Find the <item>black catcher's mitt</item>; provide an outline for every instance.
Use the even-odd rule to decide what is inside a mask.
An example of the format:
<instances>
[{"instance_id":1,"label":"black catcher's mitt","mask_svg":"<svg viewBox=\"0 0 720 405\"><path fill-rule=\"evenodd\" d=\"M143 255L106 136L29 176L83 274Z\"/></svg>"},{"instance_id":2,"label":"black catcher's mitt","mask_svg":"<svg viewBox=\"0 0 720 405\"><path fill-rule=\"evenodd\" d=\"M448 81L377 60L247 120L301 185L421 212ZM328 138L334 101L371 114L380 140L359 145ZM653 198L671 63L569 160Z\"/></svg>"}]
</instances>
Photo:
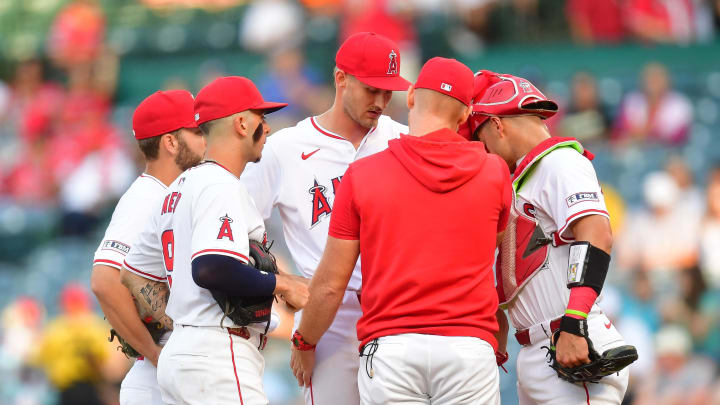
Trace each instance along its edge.
<instances>
[{"instance_id":1,"label":"black catcher's mitt","mask_svg":"<svg viewBox=\"0 0 720 405\"><path fill-rule=\"evenodd\" d=\"M563 366L557 362L555 342L559 336L560 330L557 330L553 333L549 347L543 346L548 352L550 367L554 369L560 378L571 383L583 383L587 382L596 383L602 378L620 371L639 358L635 347L631 345L625 345L609 349L600 356L595 350L592 341L586 336L584 336L588 344L589 355L590 363L568 368Z\"/></svg>"},{"instance_id":2,"label":"black catcher's mitt","mask_svg":"<svg viewBox=\"0 0 720 405\"><path fill-rule=\"evenodd\" d=\"M118 343L121 345L117 347L129 358L137 358L143 356L138 352L128 343L113 329L111 329L108 341L112 342L117 336ZM152 319L145 319L143 322L145 326L148 330L155 343L159 344L161 338L168 330L159 322L152 322Z\"/></svg>"},{"instance_id":3,"label":"black catcher's mitt","mask_svg":"<svg viewBox=\"0 0 720 405\"><path fill-rule=\"evenodd\" d=\"M229 317L237 326L245 326L251 323L257 323L266 322L269 327L273 296L247 298L232 296L220 291L215 290L211 290L211 294L217 302L224 314L224 317ZM270 251L270 246L250 239L249 243L250 265L256 269L265 272L279 274L277 267L275 258Z\"/></svg>"}]
</instances>

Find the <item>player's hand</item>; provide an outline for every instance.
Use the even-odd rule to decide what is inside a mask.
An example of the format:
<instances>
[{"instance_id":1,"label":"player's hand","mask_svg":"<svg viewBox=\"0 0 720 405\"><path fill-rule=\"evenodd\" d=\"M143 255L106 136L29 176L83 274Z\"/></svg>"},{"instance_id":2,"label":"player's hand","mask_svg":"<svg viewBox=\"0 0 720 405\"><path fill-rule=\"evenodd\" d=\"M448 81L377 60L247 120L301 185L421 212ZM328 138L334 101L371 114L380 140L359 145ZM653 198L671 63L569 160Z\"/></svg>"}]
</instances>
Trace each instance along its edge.
<instances>
[{"instance_id":1,"label":"player's hand","mask_svg":"<svg viewBox=\"0 0 720 405\"><path fill-rule=\"evenodd\" d=\"M565 367L575 367L584 364L590 363L588 346L585 338L565 332L560 332L558 339L555 343L556 349L556 359L558 363Z\"/></svg>"},{"instance_id":2,"label":"player's hand","mask_svg":"<svg viewBox=\"0 0 720 405\"><path fill-rule=\"evenodd\" d=\"M151 362L153 366L157 367L158 360L162 347L155 345L154 344L153 350L149 355L145 356L145 359Z\"/></svg>"},{"instance_id":3,"label":"player's hand","mask_svg":"<svg viewBox=\"0 0 720 405\"><path fill-rule=\"evenodd\" d=\"M289 309L296 311L303 308L307 304L309 297L309 279L300 276L280 274L276 276L276 292L286 303Z\"/></svg>"},{"instance_id":4,"label":"player's hand","mask_svg":"<svg viewBox=\"0 0 720 405\"><path fill-rule=\"evenodd\" d=\"M309 387L311 383L312 372L314 368L315 360L315 351L311 350L305 351L299 351L293 347L292 350L290 365L294 375L297 380L300 387Z\"/></svg>"}]
</instances>

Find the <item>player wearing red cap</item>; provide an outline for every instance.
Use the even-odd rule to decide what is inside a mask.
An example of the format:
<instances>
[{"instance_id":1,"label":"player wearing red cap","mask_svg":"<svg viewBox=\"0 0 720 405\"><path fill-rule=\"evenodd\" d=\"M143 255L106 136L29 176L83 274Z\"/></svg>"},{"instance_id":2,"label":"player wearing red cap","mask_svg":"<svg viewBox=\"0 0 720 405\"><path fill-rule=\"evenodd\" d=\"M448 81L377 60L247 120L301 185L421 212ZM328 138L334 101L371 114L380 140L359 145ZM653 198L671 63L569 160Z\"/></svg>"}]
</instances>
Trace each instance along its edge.
<instances>
[{"instance_id":1,"label":"player wearing red cap","mask_svg":"<svg viewBox=\"0 0 720 405\"><path fill-rule=\"evenodd\" d=\"M602 378L598 384L573 384L560 380L555 371L549 367L543 346L548 346L553 332L560 330L555 344L558 363L568 367L589 363L587 336L598 353L624 345L623 339L595 301L602 288L609 265L612 237L603 195L591 162L593 155L587 151L574 138L552 138L543 120L555 114L559 108L556 103L546 98L531 82L519 77L482 72L493 77L488 87L480 92L474 103L470 124L473 136L484 142L489 151L502 157L512 171L513 205L507 230L503 235L497 265L497 291L501 305L507 309L511 322L518 331L515 336L522 347L517 360L518 380L517 384L520 404L621 404L628 381L628 370Z\"/></svg>"},{"instance_id":2,"label":"player wearing red cap","mask_svg":"<svg viewBox=\"0 0 720 405\"><path fill-rule=\"evenodd\" d=\"M133 132L146 161L145 171L130 187L117 204L104 237L95 253L91 278L91 286L108 320L117 333L144 357L137 360L121 384L120 405L162 404L155 368L160 350L143 324L129 291L120 284L120 271L123 262L155 206L160 205L169 185L182 171L199 163L205 151L205 141L193 118L193 97L189 92L181 90L155 92L138 105L133 116Z\"/></svg>"},{"instance_id":3,"label":"player wearing red cap","mask_svg":"<svg viewBox=\"0 0 720 405\"><path fill-rule=\"evenodd\" d=\"M333 107L321 115L307 118L293 127L280 130L269 138L259 164L249 164L242 178L264 219L270 218L273 207L277 207L282 219L285 239L298 269L307 277L311 278L323 253L335 195L343 175L351 162L385 149L389 140L407 132L407 127L382 114L389 102L393 91L405 91L410 83L399 75L401 58L398 46L385 37L372 33L359 33L347 38L336 54L334 80L336 91ZM307 405L357 404L359 400L357 386L357 336L354 328L361 313L358 297L361 286L359 264L354 272L343 299L343 303L330 330L319 343L312 385L303 389ZM295 317L296 325L300 318L299 312Z\"/></svg>"},{"instance_id":4,"label":"player wearing red cap","mask_svg":"<svg viewBox=\"0 0 720 405\"><path fill-rule=\"evenodd\" d=\"M235 324L213 298L213 291L241 298L246 302L266 301L277 293L294 307L302 308L307 300L306 280L297 276L261 272L249 265L249 240L266 242L264 223L251 198L238 178L248 162L258 162L261 158L266 137L270 129L263 116L287 105L280 103L265 102L254 84L247 78L233 76L218 78L200 90L195 101L195 120L207 137L207 160L180 175L170 186L163 203L154 208L160 210L159 229L170 293L165 313L174 320L174 330L160 355L158 365L158 379L165 401L175 404L268 404L262 382L264 360L260 352L265 344L266 323Z\"/></svg>"},{"instance_id":5,"label":"player wearing red cap","mask_svg":"<svg viewBox=\"0 0 720 405\"><path fill-rule=\"evenodd\" d=\"M360 254L362 258L362 316L357 325L361 356L358 377L362 404L415 403L500 404L499 377L495 359L497 324L495 315L498 304L492 270L497 233L505 228L512 199L507 165L497 156L487 154L480 144L470 143L455 132L470 114L473 76L469 68L454 59L433 58L424 65L416 83L408 93L410 133L390 142L387 150L352 163L346 172L336 200L326 248L310 287L310 298L294 337L297 342L292 361L295 376L302 385L309 385L314 358L313 347L329 327Z\"/></svg>"}]
</instances>

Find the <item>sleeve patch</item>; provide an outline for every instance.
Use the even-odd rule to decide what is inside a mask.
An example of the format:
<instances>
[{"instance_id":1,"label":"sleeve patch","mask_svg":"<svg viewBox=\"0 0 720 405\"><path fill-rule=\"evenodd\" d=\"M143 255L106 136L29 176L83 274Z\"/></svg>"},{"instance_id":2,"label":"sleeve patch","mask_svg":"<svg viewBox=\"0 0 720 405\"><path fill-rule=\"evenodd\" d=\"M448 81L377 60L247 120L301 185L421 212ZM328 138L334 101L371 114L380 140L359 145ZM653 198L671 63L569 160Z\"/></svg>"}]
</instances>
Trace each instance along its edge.
<instances>
[{"instance_id":1,"label":"sleeve patch","mask_svg":"<svg viewBox=\"0 0 720 405\"><path fill-rule=\"evenodd\" d=\"M113 240L105 240L102 246L102 250L110 250L115 251L124 255L127 255L130 250L130 246L121 242Z\"/></svg>"},{"instance_id":2,"label":"sleeve patch","mask_svg":"<svg viewBox=\"0 0 720 405\"><path fill-rule=\"evenodd\" d=\"M583 202L589 201L594 202L598 202L599 200L597 192L578 192L580 193L575 193L566 198L566 202L568 207L570 207L578 203Z\"/></svg>"}]
</instances>

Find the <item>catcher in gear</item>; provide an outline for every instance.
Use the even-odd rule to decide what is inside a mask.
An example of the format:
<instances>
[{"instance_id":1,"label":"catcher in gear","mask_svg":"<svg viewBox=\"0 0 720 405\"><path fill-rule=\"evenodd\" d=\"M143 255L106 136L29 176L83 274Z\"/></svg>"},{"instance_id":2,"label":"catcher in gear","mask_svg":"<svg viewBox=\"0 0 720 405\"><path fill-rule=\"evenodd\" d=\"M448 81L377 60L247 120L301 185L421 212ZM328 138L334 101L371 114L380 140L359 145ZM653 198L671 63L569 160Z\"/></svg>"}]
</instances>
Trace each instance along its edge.
<instances>
[{"instance_id":1,"label":"catcher in gear","mask_svg":"<svg viewBox=\"0 0 720 405\"><path fill-rule=\"evenodd\" d=\"M211 290L211 294L217 302L224 314L221 324L225 317L230 318L237 326L246 326L252 323L266 322L265 333L267 333L270 325L271 317L271 310L274 296L266 297L254 297L250 298L246 297L230 296L225 292L216 290ZM261 272L279 274L275 257L270 251L272 244L268 246L264 243L253 240L249 240L249 245L250 265Z\"/></svg>"},{"instance_id":2,"label":"catcher in gear","mask_svg":"<svg viewBox=\"0 0 720 405\"><path fill-rule=\"evenodd\" d=\"M505 309L516 331L515 338L522 347L517 357L518 395L520 405L601 403L621 404L630 377L626 366L638 358L635 348L627 344L595 301L601 293L609 267L612 244L612 234L603 195L591 162L594 156L573 138L551 137L544 120L556 114L559 105L542 94L528 79L481 70L477 76L473 109L468 128L472 139L481 141L490 152L502 157L512 173L512 207L507 228L500 238L496 268L497 291L501 308ZM498 318L505 318L504 312L498 312Z\"/></svg>"}]
</instances>

